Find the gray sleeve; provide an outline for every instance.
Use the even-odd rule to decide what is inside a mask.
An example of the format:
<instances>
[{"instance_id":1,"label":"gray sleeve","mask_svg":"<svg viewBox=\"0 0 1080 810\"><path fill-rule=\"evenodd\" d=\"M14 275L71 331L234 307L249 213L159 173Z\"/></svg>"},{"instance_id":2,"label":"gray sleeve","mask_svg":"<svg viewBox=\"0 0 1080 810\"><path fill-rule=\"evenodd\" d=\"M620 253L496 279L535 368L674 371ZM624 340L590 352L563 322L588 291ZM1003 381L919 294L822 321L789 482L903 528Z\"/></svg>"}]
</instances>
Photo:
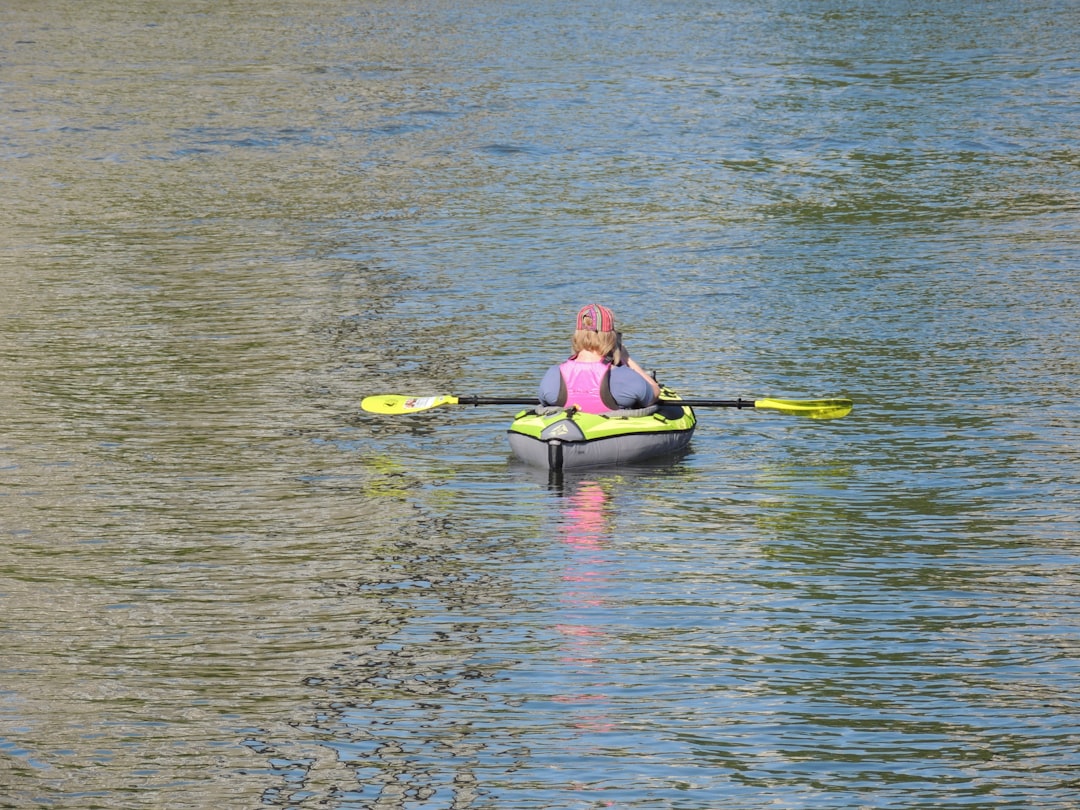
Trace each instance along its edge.
<instances>
[{"instance_id":1,"label":"gray sleeve","mask_svg":"<svg viewBox=\"0 0 1080 810\"><path fill-rule=\"evenodd\" d=\"M616 366L611 369L609 382L611 393L621 408L637 408L651 405L653 401L653 391L647 380L628 366Z\"/></svg>"},{"instance_id":2,"label":"gray sleeve","mask_svg":"<svg viewBox=\"0 0 1080 810\"><path fill-rule=\"evenodd\" d=\"M538 391L538 396L541 404L546 405L557 405L561 387L561 374L558 364L548 369L541 381Z\"/></svg>"}]
</instances>

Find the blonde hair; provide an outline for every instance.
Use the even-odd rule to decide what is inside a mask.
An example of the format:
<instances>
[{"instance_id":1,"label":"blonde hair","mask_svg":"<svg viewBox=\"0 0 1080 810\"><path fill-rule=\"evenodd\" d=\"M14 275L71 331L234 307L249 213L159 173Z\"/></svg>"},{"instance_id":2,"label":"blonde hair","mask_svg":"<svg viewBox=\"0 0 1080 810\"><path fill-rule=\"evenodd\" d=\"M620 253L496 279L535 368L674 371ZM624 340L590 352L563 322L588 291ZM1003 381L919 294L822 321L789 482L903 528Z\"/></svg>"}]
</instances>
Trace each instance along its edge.
<instances>
[{"instance_id":1,"label":"blonde hair","mask_svg":"<svg viewBox=\"0 0 1080 810\"><path fill-rule=\"evenodd\" d=\"M614 352L617 342L617 336L615 332L598 332L590 330L576 330L573 335L572 344L573 353L577 354L583 351L591 351L604 356L610 355Z\"/></svg>"}]
</instances>

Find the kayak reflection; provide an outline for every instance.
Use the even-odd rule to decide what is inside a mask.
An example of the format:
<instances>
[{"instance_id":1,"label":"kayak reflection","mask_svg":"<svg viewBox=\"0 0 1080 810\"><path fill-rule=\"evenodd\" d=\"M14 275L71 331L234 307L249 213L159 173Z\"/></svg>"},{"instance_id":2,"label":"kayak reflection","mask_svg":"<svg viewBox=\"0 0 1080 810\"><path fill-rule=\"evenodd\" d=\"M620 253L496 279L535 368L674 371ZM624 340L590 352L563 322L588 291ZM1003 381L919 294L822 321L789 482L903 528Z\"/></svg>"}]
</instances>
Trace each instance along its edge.
<instances>
[{"instance_id":1,"label":"kayak reflection","mask_svg":"<svg viewBox=\"0 0 1080 810\"><path fill-rule=\"evenodd\" d=\"M572 488L572 492L564 497L560 534L567 544L580 548L598 548L611 532L611 493L598 481L582 481Z\"/></svg>"},{"instance_id":2,"label":"kayak reflection","mask_svg":"<svg viewBox=\"0 0 1080 810\"><path fill-rule=\"evenodd\" d=\"M555 627L560 639L560 663L567 669L566 687L562 694L554 696L554 700L566 706L568 724L583 736L616 731L616 725L611 716L611 686L609 666L617 641L608 628L609 605L605 595L609 588L617 587L618 573L613 571L610 547L613 536L613 481L581 480L561 491L558 534L564 546L565 560L561 575L560 615Z\"/></svg>"}]
</instances>

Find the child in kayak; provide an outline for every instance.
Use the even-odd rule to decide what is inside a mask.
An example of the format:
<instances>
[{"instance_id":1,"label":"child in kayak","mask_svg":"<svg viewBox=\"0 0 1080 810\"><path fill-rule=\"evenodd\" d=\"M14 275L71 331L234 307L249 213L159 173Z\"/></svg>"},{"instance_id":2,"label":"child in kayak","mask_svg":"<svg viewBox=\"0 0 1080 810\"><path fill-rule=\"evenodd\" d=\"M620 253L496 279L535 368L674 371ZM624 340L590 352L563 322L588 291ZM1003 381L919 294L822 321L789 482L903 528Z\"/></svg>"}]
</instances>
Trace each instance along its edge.
<instances>
[{"instance_id":1,"label":"child in kayak","mask_svg":"<svg viewBox=\"0 0 1080 810\"><path fill-rule=\"evenodd\" d=\"M576 329L572 341L573 355L564 363L551 367L542 379L539 389L539 398L542 405L577 406L579 410L590 413L601 413L612 410L642 408L653 404L660 397L660 386L628 354L622 345L620 333L615 331L614 315L611 310L598 304L588 304L578 312Z\"/></svg>"}]
</instances>

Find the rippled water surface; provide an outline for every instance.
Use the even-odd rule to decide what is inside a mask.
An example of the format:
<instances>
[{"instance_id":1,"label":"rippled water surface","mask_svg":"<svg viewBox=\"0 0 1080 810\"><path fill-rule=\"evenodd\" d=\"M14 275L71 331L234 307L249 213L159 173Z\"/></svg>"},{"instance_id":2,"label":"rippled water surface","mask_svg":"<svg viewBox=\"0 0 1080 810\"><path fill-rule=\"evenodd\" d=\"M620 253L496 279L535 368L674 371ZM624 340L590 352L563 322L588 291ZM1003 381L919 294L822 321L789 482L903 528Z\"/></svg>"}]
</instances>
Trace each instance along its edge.
<instances>
[{"instance_id":1,"label":"rippled water surface","mask_svg":"<svg viewBox=\"0 0 1080 810\"><path fill-rule=\"evenodd\" d=\"M1079 7L1063 0L958 5L924 2L317 2L132 3L44 1L0 8L0 175L5 190L0 245L0 807L109 808L868 808L1073 808L1080 793L1080 356ZM852 415L824 422L767 412L703 409L691 452L663 464L552 479L509 461L503 407L448 407L409 416L370 416L358 404L370 393L531 396L544 369L565 355L574 310L592 299L615 309L634 356L687 396L852 397Z\"/></svg>"}]
</instances>

